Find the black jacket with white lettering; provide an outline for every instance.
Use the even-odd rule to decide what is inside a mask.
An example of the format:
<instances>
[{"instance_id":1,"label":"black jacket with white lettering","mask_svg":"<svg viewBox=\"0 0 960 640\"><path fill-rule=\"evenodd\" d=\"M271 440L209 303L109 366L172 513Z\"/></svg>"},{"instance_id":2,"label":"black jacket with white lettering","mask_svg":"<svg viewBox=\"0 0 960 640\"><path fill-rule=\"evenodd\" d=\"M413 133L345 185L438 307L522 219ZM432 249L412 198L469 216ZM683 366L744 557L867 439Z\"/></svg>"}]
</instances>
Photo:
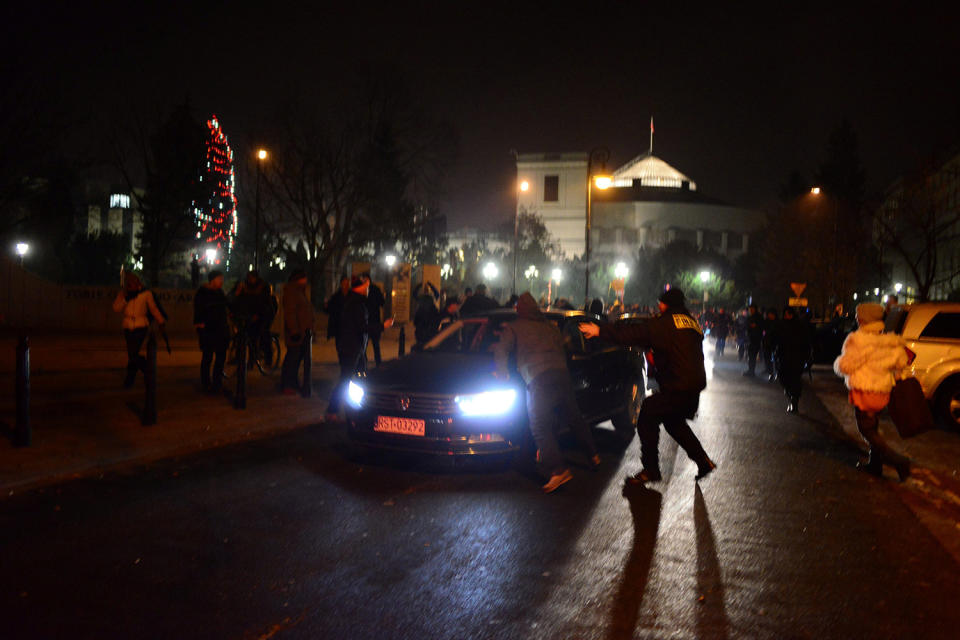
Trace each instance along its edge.
<instances>
[{"instance_id":1,"label":"black jacket with white lettering","mask_svg":"<svg viewBox=\"0 0 960 640\"><path fill-rule=\"evenodd\" d=\"M662 391L702 391L706 386L703 349L703 333L697 322L684 307L670 307L658 316L637 324L621 325L608 324L600 326L600 338L619 343L652 349L659 384Z\"/></svg>"}]
</instances>

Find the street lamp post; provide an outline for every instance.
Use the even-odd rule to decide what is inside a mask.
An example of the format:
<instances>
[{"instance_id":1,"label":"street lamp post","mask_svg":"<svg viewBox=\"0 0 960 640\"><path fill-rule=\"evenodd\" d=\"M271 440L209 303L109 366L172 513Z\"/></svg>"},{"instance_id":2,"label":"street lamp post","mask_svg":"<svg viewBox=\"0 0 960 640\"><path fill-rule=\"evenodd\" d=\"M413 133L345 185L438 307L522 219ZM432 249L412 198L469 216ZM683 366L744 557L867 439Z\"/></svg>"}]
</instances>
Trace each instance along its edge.
<instances>
[{"instance_id":1,"label":"street lamp post","mask_svg":"<svg viewBox=\"0 0 960 640\"><path fill-rule=\"evenodd\" d=\"M706 312L706 306L708 299L708 294L707 285L712 275L710 271L705 270L700 272L699 276L703 287L703 295L702 312Z\"/></svg>"},{"instance_id":2,"label":"street lamp post","mask_svg":"<svg viewBox=\"0 0 960 640\"><path fill-rule=\"evenodd\" d=\"M513 249L513 290L512 292L515 296L517 292L518 268L519 240L519 196L518 199L515 214L514 242ZM530 186L528 180L521 180L518 186L520 192L527 192Z\"/></svg>"},{"instance_id":3,"label":"street lamp post","mask_svg":"<svg viewBox=\"0 0 960 640\"><path fill-rule=\"evenodd\" d=\"M260 188L262 169L262 164L266 159L268 154L266 150L262 148L257 151L256 177L255 214L255 239L254 262L254 270L259 272L259 255L260 233L260 209L261 205L260 192Z\"/></svg>"},{"instance_id":4,"label":"street lamp post","mask_svg":"<svg viewBox=\"0 0 960 640\"><path fill-rule=\"evenodd\" d=\"M584 255L585 267L585 299L589 305L589 290L591 246L592 204L592 188L595 180L597 188L602 190L610 187L611 181L609 176L603 175L593 176L593 166L595 161L600 163L601 169L605 169L605 164L609 157L609 150L603 147L596 147L588 153L586 183L586 200L585 233L585 251Z\"/></svg>"}]
</instances>

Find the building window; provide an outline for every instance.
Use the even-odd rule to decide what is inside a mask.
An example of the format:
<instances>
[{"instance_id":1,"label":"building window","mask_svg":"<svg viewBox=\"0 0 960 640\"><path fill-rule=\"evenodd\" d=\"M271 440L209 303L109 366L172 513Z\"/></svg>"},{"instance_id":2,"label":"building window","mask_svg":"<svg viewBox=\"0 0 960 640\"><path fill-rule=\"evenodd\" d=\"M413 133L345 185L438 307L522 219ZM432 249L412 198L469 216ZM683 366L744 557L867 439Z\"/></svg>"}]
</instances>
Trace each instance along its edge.
<instances>
[{"instance_id":1,"label":"building window","mask_svg":"<svg viewBox=\"0 0 960 640\"><path fill-rule=\"evenodd\" d=\"M544 193L543 202L559 202L559 176L555 175L548 175L544 177Z\"/></svg>"},{"instance_id":2,"label":"building window","mask_svg":"<svg viewBox=\"0 0 960 640\"><path fill-rule=\"evenodd\" d=\"M112 209L117 208L126 209L130 208L130 196L125 194L110 194L110 208Z\"/></svg>"}]
</instances>

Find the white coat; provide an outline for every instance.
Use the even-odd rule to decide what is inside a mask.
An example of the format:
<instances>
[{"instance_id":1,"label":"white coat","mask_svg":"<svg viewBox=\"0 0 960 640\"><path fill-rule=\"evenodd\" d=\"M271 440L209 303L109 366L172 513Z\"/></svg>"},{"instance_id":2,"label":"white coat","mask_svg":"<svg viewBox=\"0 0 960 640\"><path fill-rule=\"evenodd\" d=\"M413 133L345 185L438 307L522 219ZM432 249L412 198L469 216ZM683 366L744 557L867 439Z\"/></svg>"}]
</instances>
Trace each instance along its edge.
<instances>
[{"instance_id":1,"label":"white coat","mask_svg":"<svg viewBox=\"0 0 960 640\"><path fill-rule=\"evenodd\" d=\"M882 393L890 393L895 381L894 375L907 366L907 353L903 339L895 334L882 333L883 322L874 322L862 326L856 331L848 335L843 345L841 355L834 361L834 371L845 378L846 386L850 389Z\"/></svg>"}]
</instances>

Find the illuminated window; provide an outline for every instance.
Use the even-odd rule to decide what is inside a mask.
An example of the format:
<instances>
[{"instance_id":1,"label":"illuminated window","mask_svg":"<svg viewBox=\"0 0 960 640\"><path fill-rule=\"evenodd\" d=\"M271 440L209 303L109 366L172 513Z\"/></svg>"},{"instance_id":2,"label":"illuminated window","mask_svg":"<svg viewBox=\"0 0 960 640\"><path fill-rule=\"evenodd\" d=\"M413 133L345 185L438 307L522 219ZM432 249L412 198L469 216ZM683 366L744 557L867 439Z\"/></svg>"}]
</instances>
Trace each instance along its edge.
<instances>
[{"instance_id":1,"label":"illuminated window","mask_svg":"<svg viewBox=\"0 0 960 640\"><path fill-rule=\"evenodd\" d=\"M130 208L130 196L126 194L111 194L109 199L111 209L117 208L126 209Z\"/></svg>"},{"instance_id":2,"label":"illuminated window","mask_svg":"<svg viewBox=\"0 0 960 640\"><path fill-rule=\"evenodd\" d=\"M559 176L555 175L548 175L544 177L544 195L543 202L559 202Z\"/></svg>"}]
</instances>

